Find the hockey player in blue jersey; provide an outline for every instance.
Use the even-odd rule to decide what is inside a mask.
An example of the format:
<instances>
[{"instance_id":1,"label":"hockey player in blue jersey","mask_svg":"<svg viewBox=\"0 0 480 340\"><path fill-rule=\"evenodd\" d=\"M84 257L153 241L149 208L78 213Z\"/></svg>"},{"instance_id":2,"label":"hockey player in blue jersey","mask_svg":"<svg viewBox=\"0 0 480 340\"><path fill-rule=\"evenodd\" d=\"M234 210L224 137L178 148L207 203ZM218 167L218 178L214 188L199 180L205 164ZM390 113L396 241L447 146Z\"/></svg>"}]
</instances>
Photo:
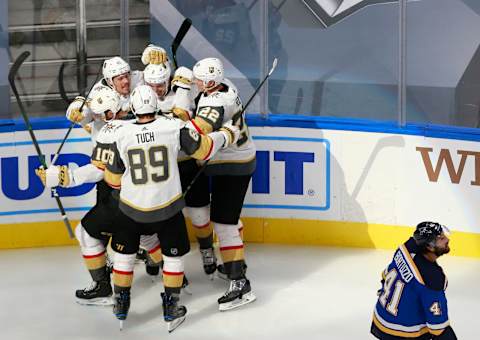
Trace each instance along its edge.
<instances>
[{"instance_id":1,"label":"hockey player in blue jersey","mask_svg":"<svg viewBox=\"0 0 480 340\"><path fill-rule=\"evenodd\" d=\"M421 222L417 227L412 237L398 248L394 254L392 261L382 274L382 287L378 293L378 300L374 311L371 332L376 338L383 340L415 339L428 340L456 340L457 338L449 322L447 303L445 292L447 285L447 279L442 269L436 261L438 257L449 252L449 232L446 227L434 222Z\"/></svg>"}]
</instances>

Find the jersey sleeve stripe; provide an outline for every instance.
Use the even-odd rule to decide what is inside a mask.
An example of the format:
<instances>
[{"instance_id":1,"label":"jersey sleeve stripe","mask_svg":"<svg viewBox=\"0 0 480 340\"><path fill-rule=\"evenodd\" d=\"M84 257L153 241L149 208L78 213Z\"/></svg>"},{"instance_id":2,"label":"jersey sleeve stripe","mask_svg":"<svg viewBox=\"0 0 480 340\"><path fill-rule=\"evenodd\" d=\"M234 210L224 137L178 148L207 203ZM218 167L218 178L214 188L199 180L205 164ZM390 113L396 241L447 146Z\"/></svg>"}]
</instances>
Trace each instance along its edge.
<instances>
[{"instance_id":1,"label":"jersey sleeve stripe","mask_svg":"<svg viewBox=\"0 0 480 340\"><path fill-rule=\"evenodd\" d=\"M195 119L194 119L190 120L190 121L196 130L199 134L203 134L203 133L199 126L196 124Z\"/></svg>"},{"instance_id":2,"label":"jersey sleeve stripe","mask_svg":"<svg viewBox=\"0 0 480 340\"><path fill-rule=\"evenodd\" d=\"M121 182L122 174L116 174L112 173L108 168L105 171L104 178L105 182L110 186L116 189L121 187Z\"/></svg>"},{"instance_id":3,"label":"jersey sleeve stripe","mask_svg":"<svg viewBox=\"0 0 480 340\"><path fill-rule=\"evenodd\" d=\"M213 140L208 136L203 136L202 134L200 142L197 149L191 156L194 158L199 159L203 159L201 160L207 159L211 152L213 147Z\"/></svg>"},{"instance_id":4,"label":"jersey sleeve stripe","mask_svg":"<svg viewBox=\"0 0 480 340\"><path fill-rule=\"evenodd\" d=\"M407 262L413 273L418 282L422 284L423 285L425 285L423 278L420 273L409 252L403 244L399 248L402 253L403 256Z\"/></svg>"},{"instance_id":5,"label":"jersey sleeve stripe","mask_svg":"<svg viewBox=\"0 0 480 340\"><path fill-rule=\"evenodd\" d=\"M214 129L214 127L207 121L200 117L197 117L192 120L192 122L193 124L199 133L203 134L207 134L213 131Z\"/></svg>"},{"instance_id":6,"label":"jersey sleeve stripe","mask_svg":"<svg viewBox=\"0 0 480 340\"><path fill-rule=\"evenodd\" d=\"M100 161L95 160L91 160L91 163L97 168L103 171L104 171L106 167L104 163Z\"/></svg>"}]
</instances>

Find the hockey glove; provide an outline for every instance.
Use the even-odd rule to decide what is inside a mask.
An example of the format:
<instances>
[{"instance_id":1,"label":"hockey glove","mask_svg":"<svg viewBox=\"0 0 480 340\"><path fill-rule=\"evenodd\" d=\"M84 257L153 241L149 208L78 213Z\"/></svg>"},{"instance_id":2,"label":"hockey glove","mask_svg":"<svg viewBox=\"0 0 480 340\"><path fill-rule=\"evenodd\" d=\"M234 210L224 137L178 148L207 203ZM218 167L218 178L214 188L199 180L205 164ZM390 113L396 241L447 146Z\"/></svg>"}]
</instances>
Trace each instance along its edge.
<instances>
[{"instance_id":1,"label":"hockey glove","mask_svg":"<svg viewBox=\"0 0 480 340\"><path fill-rule=\"evenodd\" d=\"M149 44L145 49L142 54L141 60L144 65L153 64L167 64L168 62L168 57L166 51L162 47L156 46L152 44Z\"/></svg>"},{"instance_id":2,"label":"hockey glove","mask_svg":"<svg viewBox=\"0 0 480 340\"><path fill-rule=\"evenodd\" d=\"M178 87L189 90L191 86L193 79L193 72L189 69L183 66L178 68L175 72L174 76L171 83L172 84L172 88L175 92L175 87Z\"/></svg>"},{"instance_id":3,"label":"hockey glove","mask_svg":"<svg viewBox=\"0 0 480 340\"><path fill-rule=\"evenodd\" d=\"M77 96L72 103L68 106L66 114L67 119L68 119L72 122L76 123L80 123L85 117L81 111L80 112L80 108L85 100L85 98L80 96Z\"/></svg>"},{"instance_id":4,"label":"hockey glove","mask_svg":"<svg viewBox=\"0 0 480 340\"><path fill-rule=\"evenodd\" d=\"M232 124L231 120L227 122L219 129L219 132L223 133L225 137L225 142L222 147L223 149L227 148L231 145L236 143L238 140L240 133L240 131L238 127Z\"/></svg>"},{"instance_id":5,"label":"hockey glove","mask_svg":"<svg viewBox=\"0 0 480 340\"><path fill-rule=\"evenodd\" d=\"M35 170L36 175L39 177L45 187L50 188L58 186L64 187L68 187L70 183L70 175L69 171L68 166L52 166L47 169L41 167Z\"/></svg>"}]
</instances>

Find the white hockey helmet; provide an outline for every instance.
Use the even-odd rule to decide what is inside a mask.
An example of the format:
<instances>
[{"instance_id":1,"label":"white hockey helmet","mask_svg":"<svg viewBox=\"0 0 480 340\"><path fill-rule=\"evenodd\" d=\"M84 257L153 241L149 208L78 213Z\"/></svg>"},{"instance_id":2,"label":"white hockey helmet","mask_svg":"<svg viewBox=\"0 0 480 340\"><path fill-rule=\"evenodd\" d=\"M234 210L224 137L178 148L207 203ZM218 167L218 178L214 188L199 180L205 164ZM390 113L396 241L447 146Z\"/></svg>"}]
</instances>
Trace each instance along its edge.
<instances>
[{"instance_id":1,"label":"white hockey helmet","mask_svg":"<svg viewBox=\"0 0 480 340\"><path fill-rule=\"evenodd\" d=\"M130 68L129 64L120 57L116 56L116 57L111 58L104 61L102 70L103 76L109 84L109 85L113 86L113 78L120 75L130 72Z\"/></svg>"},{"instance_id":2,"label":"white hockey helmet","mask_svg":"<svg viewBox=\"0 0 480 340\"><path fill-rule=\"evenodd\" d=\"M201 80L203 83L206 90L210 89L220 84L224 79L224 69L223 64L220 59L216 58L206 58L199 61L194 65L193 70L193 74L195 78ZM215 83L209 86L207 85L211 80Z\"/></svg>"},{"instance_id":3,"label":"white hockey helmet","mask_svg":"<svg viewBox=\"0 0 480 340\"><path fill-rule=\"evenodd\" d=\"M134 89L130 96L130 106L131 110L136 116L140 115L149 114L155 114L157 110L157 95L151 87L147 85L140 85Z\"/></svg>"},{"instance_id":4,"label":"white hockey helmet","mask_svg":"<svg viewBox=\"0 0 480 340\"><path fill-rule=\"evenodd\" d=\"M109 87L105 86L102 86L97 88L92 92L92 96L89 102L89 107L95 115L101 116L105 121L109 121L115 119L116 114L120 111L121 107L120 96L116 91ZM113 115L110 119L105 118L108 111L112 111Z\"/></svg>"},{"instance_id":5,"label":"white hockey helmet","mask_svg":"<svg viewBox=\"0 0 480 340\"><path fill-rule=\"evenodd\" d=\"M168 64L150 64L145 67L143 73L145 82L151 84L160 84L167 83L167 87L170 79L171 74L171 70Z\"/></svg>"}]
</instances>

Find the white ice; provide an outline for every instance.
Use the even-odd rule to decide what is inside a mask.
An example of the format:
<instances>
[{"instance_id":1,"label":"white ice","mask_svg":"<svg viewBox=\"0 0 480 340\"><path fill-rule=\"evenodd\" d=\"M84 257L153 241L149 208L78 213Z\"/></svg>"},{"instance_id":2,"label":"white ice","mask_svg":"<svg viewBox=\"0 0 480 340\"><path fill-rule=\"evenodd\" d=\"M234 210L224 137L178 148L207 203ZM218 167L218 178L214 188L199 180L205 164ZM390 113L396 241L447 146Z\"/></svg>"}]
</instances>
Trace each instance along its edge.
<instances>
[{"instance_id":1,"label":"white ice","mask_svg":"<svg viewBox=\"0 0 480 340\"><path fill-rule=\"evenodd\" d=\"M186 272L191 283L192 296L182 295L182 301L188 308L187 320L172 333L168 334L162 316L160 297L162 289L161 280L153 284L142 264L136 265L130 312L122 333L110 307L82 306L74 302L74 290L88 286L90 280L77 247L67 247L9 250L0 251L0 339L16 340L21 339L69 339L190 339L195 340L262 339L289 340L312 339L356 340L374 338L368 334L381 271L391 259L393 251L247 244L248 276L258 300L233 311L219 312L216 300L227 289L227 283L219 279L210 282L203 272L199 253L195 244L187 259ZM451 323L460 340L479 340L477 327L480 298L480 260L446 255L439 260L449 279L447 294Z\"/></svg>"}]
</instances>

